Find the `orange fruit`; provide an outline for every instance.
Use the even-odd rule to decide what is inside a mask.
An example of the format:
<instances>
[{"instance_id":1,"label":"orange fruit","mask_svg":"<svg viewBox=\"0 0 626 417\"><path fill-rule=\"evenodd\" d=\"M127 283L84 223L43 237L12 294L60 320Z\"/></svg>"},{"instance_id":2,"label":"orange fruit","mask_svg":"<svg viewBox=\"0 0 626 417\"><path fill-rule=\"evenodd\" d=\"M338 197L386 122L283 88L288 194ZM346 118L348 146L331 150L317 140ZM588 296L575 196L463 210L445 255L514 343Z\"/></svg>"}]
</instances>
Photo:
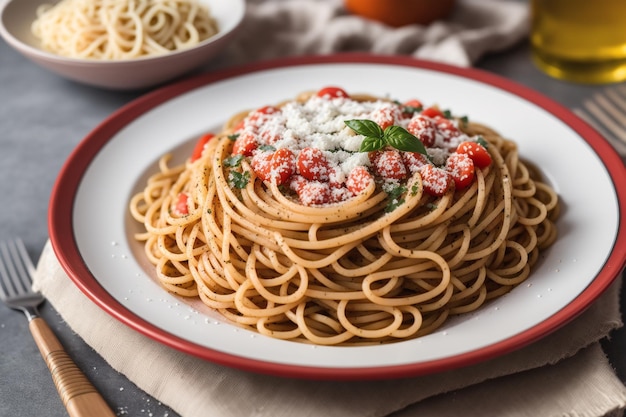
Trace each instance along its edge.
<instances>
[{"instance_id":1,"label":"orange fruit","mask_svg":"<svg viewBox=\"0 0 626 417\"><path fill-rule=\"evenodd\" d=\"M344 0L344 4L347 10L352 13L369 19L376 20L391 26L397 27L412 24L420 24L425 25L435 20L445 18L452 10L456 0Z\"/></svg>"}]
</instances>

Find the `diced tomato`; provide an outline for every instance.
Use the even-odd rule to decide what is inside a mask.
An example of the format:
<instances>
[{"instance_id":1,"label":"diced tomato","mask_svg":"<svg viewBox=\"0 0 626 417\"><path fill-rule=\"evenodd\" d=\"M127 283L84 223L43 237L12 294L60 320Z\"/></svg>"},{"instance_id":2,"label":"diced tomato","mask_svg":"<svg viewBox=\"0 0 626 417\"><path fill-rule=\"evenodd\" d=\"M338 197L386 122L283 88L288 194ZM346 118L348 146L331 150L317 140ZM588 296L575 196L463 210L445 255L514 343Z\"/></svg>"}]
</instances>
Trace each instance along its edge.
<instances>
[{"instance_id":1,"label":"diced tomato","mask_svg":"<svg viewBox=\"0 0 626 417\"><path fill-rule=\"evenodd\" d=\"M264 106L251 112L248 116L247 119L251 122L253 122L259 119L265 115L268 115L280 112L280 110L277 106L267 105L269 106Z\"/></svg>"},{"instance_id":2,"label":"diced tomato","mask_svg":"<svg viewBox=\"0 0 626 417\"><path fill-rule=\"evenodd\" d=\"M209 133L200 137L200 138L196 144L192 153L191 158L191 162L195 161L201 157L206 145L215 135L211 133Z\"/></svg>"},{"instance_id":3,"label":"diced tomato","mask_svg":"<svg viewBox=\"0 0 626 417\"><path fill-rule=\"evenodd\" d=\"M435 107L428 107L421 112L421 114L427 117L433 118L437 116L444 117L445 117L444 114L439 108Z\"/></svg>"},{"instance_id":4,"label":"diced tomato","mask_svg":"<svg viewBox=\"0 0 626 417\"><path fill-rule=\"evenodd\" d=\"M437 130L441 133L444 138L444 140L448 141L453 138L460 136L462 133L458 128L453 121L444 117L436 116L434 120Z\"/></svg>"},{"instance_id":5,"label":"diced tomato","mask_svg":"<svg viewBox=\"0 0 626 417\"><path fill-rule=\"evenodd\" d=\"M328 204L331 200L331 189L328 183L317 181L309 181L303 184L298 193L299 198L301 203L307 206Z\"/></svg>"},{"instance_id":6,"label":"diced tomato","mask_svg":"<svg viewBox=\"0 0 626 417\"><path fill-rule=\"evenodd\" d=\"M289 180L289 188L299 194L302 188L308 181L303 177L301 175L295 174Z\"/></svg>"},{"instance_id":7,"label":"diced tomato","mask_svg":"<svg viewBox=\"0 0 626 417\"><path fill-rule=\"evenodd\" d=\"M369 186L374 180L372 176L367 169L363 166L357 166L351 170L346 181L346 187L354 196L359 194L369 187Z\"/></svg>"},{"instance_id":8,"label":"diced tomato","mask_svg":"<svg viewBox=\"0 0 626 417\"><path fill-rule=\"evenodd\" d=\"M412 174L419 171L421 167L430 163L426 157L426 156L420 153L414 152L402 152L401 156L406 167L409 171Z\"/></svg>"},{"instance_id":9,"label":"diced tomato","mask_svg":"<svg viewBox=\"0 0 626 417\"><path fill-rule=\"evenodd\" d=\"M255 173L260 180L265 181L271 181L271 170L272 166L271 162L273 154L272 152L256 152L252 158L250 164Z\"/></svg>"},{"instance_id":10,"label":"diced tomato","mask_svg":"<svg viewBox=\"0 0 626 417\"><path fill-rule=\"evenodd\" d=\"M417 114L411 118L407 126L407 130L413 135L417 137L426 147L431 147L435 144L436 136L436 127L431 119L420 114Z\"/></svg>"},{"instance_id":11,"label":"diced tomato","mask_svg":"<svg viewBox=\"0 0 626 417\"><path fill-rule=\"evenodd\" d=\"M394 149L395 150L389 150L381 151L374 166L374 170L381 178L388 180L401 180L407 177L407 170L402 160L401 152Z\"/></svg>"},{"instance_id":12,"label":"diced tomato","mask_svg":"<svg viewBox=\"0 0 626 417\"><path fill-rule=\"evenodd\" d=\"M348 98L349 96L347 92L341 88L329 86L329 87L322 88L322 89L318 91L316 95L320 97L333 99L334 98Z\"/></svg>"},{"instance_id":13,"label":"diced tomato","mask_svg":"<svg viewBox=\"0 0 626 417\"><path fill-rule=\"evenodd\" d=\"M346 189L348 188L342 187L334 187L329 182L330 190L330 203L337 203L342 202L347 200L353 196L351 192Z\"/></svg>"},{"instance_id":14,"label":"diced tomato","mask_svg":"<svg viewBox=\"0 0 626 417\"><path fill-rule=\"evenodd\" d=\"M328 181L331 188L335 189L343 187L346 179L344 174L342 170L338 167L331 166L329 169Z\"/></svg>"},{"instance_id":15,"label":"diced tomato","mask_svg":"<svg viewBox=\"0 0 626 417\"><path fill-rule=\"evenodd\" d=\"M369 152L368 153L368 158L372 166L376 166L377 162L380 157L382 153L382 151L371 151Z\"/></svg>"},{"instance_id":16,"label":"diced tomato","mask_svg":"<svg viewBox=\"0 0 626 417\"><path fill-rule=\"evenodd\" d=\"M328 181L330 172L329 169L329 164L321 149L308 147L301 150L297 159L297 167L298 173L307 179L314 181Z\"/></svg>"},{"instance_id":17,"label":"diced tomato","mask_svg":"<svg viewBox=\"0 0 626 417\"><path fill-rule=\"evenodd\" d=\"M403 107L414 110L410 112L405 112L406 115L407 113L410 118L414 113L413 111L419 111L418 110L423 108L423 103L420 101L416 99L412 99L403 103Z\"/></svg>"},{"instance_id":18,"label":"diced tomato","mask_svg":"<svg viewBox=\"0 0 626 417\"><path fill-rule=\"evenodd\" d=\"M401 118L401 114L399 109L394 106L386 106L378 109L373 112L371 116L372 120L378 124L383 130L390 126L393 126L396 122L396 120Z\"/></svg>"},{"instance_id":19,"label":"diced tomato","mask_svg":"<svg viewBox=\"0 0 626 417\"><path fill-rule=\"evenodd\" d=\"M286 183L289 178L296 172L296 159L294 153L290 150L286 148L281 148L274 152L271 157L271 171L270 175L273 182L274 181L279 185Z\"/></svg>"},{"instance_id":20,"label":"diced tomato","mask_svg":"<svg viewBox=\"0 0 626 417\"><path fill-rule=\"evenodd\" d=\"M433 196L439 197L444 195L449 190L451 183L451 179L448 172L431 164L423 166L420 170L420 174L422 178L423 187L425 192Z\"/></svg>"},{"instance_id":21,"label":"diced tomato","mask_svg":"<svg viewBox=\"0 0 626 417\"><path fill-rule=\"evenodd\" d=\"M237 128L241 129L245 128L250 131L254 133L259 133L259 129L261 129L274 114L281 112L280 108L273 106L265 106L258 109L251 111L247 116L237 127Z\"/></svg>"},{"instance_id":22,"label":"diced tomato","mask_svg":"<svg viewBox=\"0 0 626 417\"><path fill-rule=\"evenodd\" d=\"M466 154L473 160L475 166L479 168L484 168L488 166L493 162L491 156L485 147L476 142L467 141L461 143L456 150L457 153Z\"/></svg>"},{"instance_id":23,"label":"diced tomato","mask_svg":"<svg viewBox=\"0 0 626 417\"><path fill-rule=\"evenodd\" d=\"M177 201L175 207L175 213L180 216L184 216L188 214L189 214L188 203L188 198L189 198L188 194L183 192L178 195Z\"/></svg>"},{"instance_id":24,"label":"diced tomato","mask_svg":"<svg viewBox=\"0 0 626 417\"><path fill-rule=\"evenodd\" d=\"M461 190L466 188L473 183L475 174L474 161L466 154L454 152L449 156L446 162L446 169L454 181L456 190Z\"/></svg>"},{"instance_id":25,"label":"diced tomato","mask_svg":"<svg viewBox=\"0 0 626 417\"><path fill-rule=\"evenodd\" d=\"M272 131L267 129L262 129L258 134L259 139L261 143L271 145L275 144L279 139L280 141L280 135L279 135Z\"/></svg>"},{"instance_id":26,"label":"diced tomato","mask_svg":"<svg viewBox=\"0 0 626 417\"><path fill-rule=\"evenodd\" d=\"M235 142L233 146L233 154L240 154L246 156L251 156L258 146L258 142L257 137L255 134L248 131L243 131L245 132L240 133Z\"/></svg>"},{"instance_id":27,"label":"diced tomato","mask_svg":"<svg viewBox=\"0 0 626 417\"><path fill-rule=\"evenodd\" d=\"M255 153L250 162L251 166L258 178L264 181L270 182L274 181L279 185L287 183L291 177L295 174L296 164L295 156L292 151L286 148L282 148L272 152L259 152Z\"/></svg>"}]
</instances>

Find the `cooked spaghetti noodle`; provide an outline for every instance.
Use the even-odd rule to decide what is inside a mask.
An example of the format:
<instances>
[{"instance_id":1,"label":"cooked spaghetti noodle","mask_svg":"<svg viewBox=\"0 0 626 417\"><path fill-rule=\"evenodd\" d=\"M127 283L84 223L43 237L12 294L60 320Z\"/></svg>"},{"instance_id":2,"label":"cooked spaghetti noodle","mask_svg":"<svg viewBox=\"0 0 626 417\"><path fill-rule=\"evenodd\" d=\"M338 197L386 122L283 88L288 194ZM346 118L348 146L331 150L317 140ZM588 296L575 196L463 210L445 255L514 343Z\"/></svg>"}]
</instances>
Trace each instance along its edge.
<instances>
[{"instance_id":1,"label":"cooked spaghetti noodle","mask_svg":"<svg viewBox=\"0 0 626 417\"><path fill-rule=\"evenodd\" d=\"M232 321L272 337L328 345L349 345L387 342L417 337L433 332L451 316L471 312L489 300L503 295L527 278L541 251L555 241L559 202L555 191L542 181L537 170L520 160L516 145L488 127L460 119L444 119L439 109L401 105L367 96L305 94L292 101L234 116L216 137L205 136L198 153L179 166L169 167L170 154L160 159L159 170L130 202L131 215L146 228L135 237L145 243L145 251L164 289L183 297L197 297ZM347 118L380 120L391 108L395 125L405 126L417 136L425 131L412 127L410 120L427 118L439 125L435 142L426 147L428 157L420 167L405 164L406 175L390 179L390 159L381 165L376 158L387 152L416 157L415 152L399 151L388 144L375 151L360 152L350 140L363 144L366 138L344 126ZM277 174L264 177L259 155L275 155L288 144L297 160L315 143L327 159L337 161L345 172L357 171L367 178L355 188L350 176L338 185L309 167L298 164L287 180ZM450 170L448 161L461 152L460 148L475 141L482 143L478 151L488 149L488 166L477 161L470 180L457 182L458 170ZM316 185L314 198L300 193L304 184L329 184L340 192L324 194L324 187ZM434 185L429 171L446 171L443 190ZM256 131L256 149L247 148L241 141L249 132ZM331 128L331 120L338 120L345 128ZM437 147L437 143L457 147L456 151ZM330 196L329 201L316 200L318 194Z\"/></svg>"},{"instance_id":2,"label":"cooked spaghetti noodle","mask_svg":"<svg viewBox=\"0 0 626 417\"><path fill-rule=\"evenodd\" d=\"M216 34L218 30L217 24L206 5L196 0L62 0L54 5L46 4L38 7L37 16L31 27L32 34L41 41L42 48L59 55L75 58L110 60L122 60L162 54L192 47Z\"/></svg>"}]
</instances>

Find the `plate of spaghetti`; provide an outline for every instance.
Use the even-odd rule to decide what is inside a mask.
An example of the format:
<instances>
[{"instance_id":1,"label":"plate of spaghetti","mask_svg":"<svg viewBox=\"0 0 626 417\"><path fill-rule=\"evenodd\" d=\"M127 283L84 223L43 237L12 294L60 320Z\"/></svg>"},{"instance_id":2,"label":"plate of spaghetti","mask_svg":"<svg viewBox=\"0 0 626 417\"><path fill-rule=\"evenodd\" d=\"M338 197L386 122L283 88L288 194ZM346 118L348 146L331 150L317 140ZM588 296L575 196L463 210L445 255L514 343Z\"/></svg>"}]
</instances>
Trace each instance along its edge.
<instances>
[{"instance_id":1,"label":"plate of spaghetti","mask_svg":"<svg viewBox=\"0 0 626 417\"><path fill-rule=\"evenodd\" d=\"M132 328L168 346L220 364L274 375L334 379L387 378L428 374L470 365L520 348L549 334L582 313L617 277L626 259L622 201L626 190L624 164L606 141L568 110L533 91L487 73L400 57L373 57L365 54L284 59L197 77L157 90L125 106L96 128L71 155L55 184L50 207L50 236L56 254L71 279L93 302Z\"/></svg>"}]
</instances>

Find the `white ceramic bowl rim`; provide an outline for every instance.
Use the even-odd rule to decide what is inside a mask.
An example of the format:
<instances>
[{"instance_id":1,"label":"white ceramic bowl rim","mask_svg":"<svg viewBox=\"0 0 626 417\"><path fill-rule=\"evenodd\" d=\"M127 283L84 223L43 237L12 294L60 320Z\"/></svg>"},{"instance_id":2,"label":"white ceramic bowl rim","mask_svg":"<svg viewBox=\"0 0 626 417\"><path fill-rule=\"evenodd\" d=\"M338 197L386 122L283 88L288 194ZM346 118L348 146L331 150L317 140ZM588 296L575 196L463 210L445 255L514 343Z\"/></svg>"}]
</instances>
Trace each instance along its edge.
<instances>
[{"instance_id":1,"label":"white ceramic bowl rim","mask_svg":"<svg viewBox=\"0 0 626 417\"><path fill-rule=\"evenodd\" d=\"M22 29L24 33L18 34L18 25L23 24L25 17L15 18L21 14L35 10L38 5L48 3L57 3L61 0L0 0L0 35L10 44L19 50L35 55L41 59L53 62L63 61L73 65L97 66L116 66L133 65L142 61L157 61L163 59L173 59L209 46L232 33L242 23L245 13L245 0L228 0L222 1L200 0L200 2L208 4L212 13L218 20L219 28L218 33L190 48L172 51L168 53L121 60L104 60L75 58L58 55L44 50L36 45L37 40L30 33L30 29ZM228 7L219 7L227 3Z\"/></svg>"}]
</instances>

